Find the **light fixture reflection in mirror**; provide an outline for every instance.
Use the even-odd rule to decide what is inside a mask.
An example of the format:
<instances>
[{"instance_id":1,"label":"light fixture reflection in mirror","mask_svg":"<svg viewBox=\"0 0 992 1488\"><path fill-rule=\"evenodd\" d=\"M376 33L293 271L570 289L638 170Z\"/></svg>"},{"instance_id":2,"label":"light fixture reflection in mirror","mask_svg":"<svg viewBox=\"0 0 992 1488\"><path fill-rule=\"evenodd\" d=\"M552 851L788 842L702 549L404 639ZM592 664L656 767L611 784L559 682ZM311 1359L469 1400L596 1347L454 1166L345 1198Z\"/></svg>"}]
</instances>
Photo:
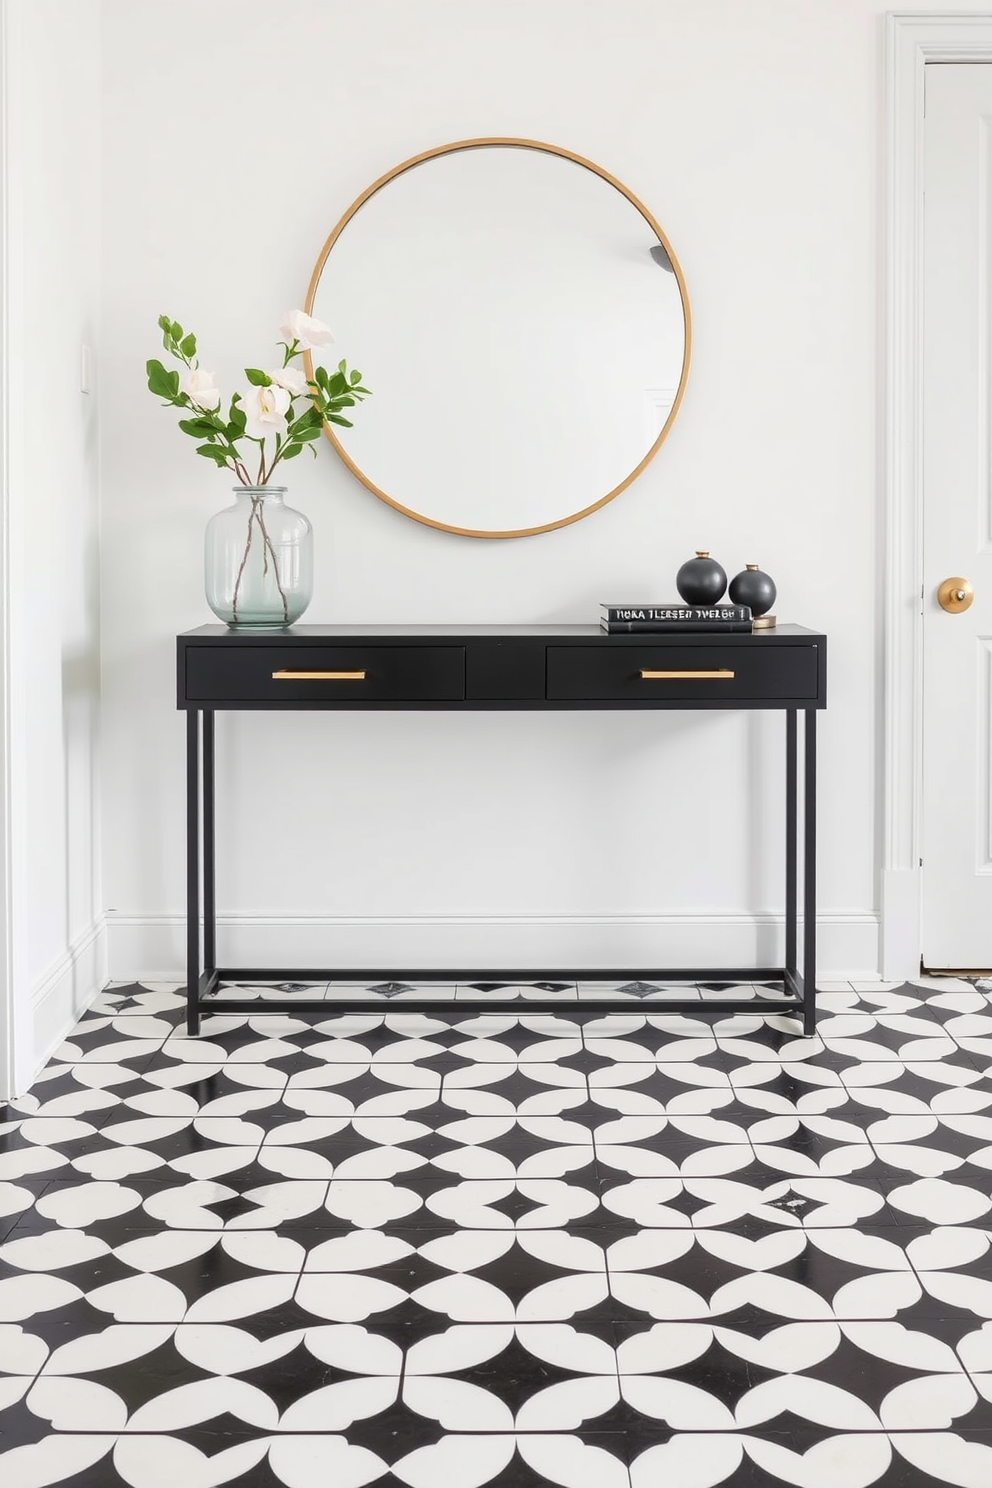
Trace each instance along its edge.
<instances>
[{"instance_id":1,"label":"light fixture reflection in mirror","mask_svg":"<svg viewBox=\"0 0 992 1488\"><path fill-rule=\"evenodd\" d=\"M378 180L354 203L329 236L312 275L305 309L334 329L336 342L313 356L332 368L344 356L373 391L352 429L325 430L346 463L370 490L415 520L477 538L523 536L565 525L599 508L630 484L660 447L678 412L690 361L690 316L683 278L670 244L649 211L606 172L569 152L537 142L498 139L461 142L424 153Z\"/></svg>"}]
</instances>

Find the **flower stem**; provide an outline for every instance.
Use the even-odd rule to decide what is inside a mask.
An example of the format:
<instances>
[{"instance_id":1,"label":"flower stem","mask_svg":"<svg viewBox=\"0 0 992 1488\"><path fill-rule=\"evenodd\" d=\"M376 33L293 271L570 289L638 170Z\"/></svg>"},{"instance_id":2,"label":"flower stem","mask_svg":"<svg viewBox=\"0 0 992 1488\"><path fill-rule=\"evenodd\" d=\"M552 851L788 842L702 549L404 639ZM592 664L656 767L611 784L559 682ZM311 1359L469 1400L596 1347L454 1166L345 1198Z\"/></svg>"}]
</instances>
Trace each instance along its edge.
<instances>
[{"instance_id":1,"label":"flower stem","mask_svg":"<svg viewBox=\"0 0 992 1488\"><path fill-rule=\"evenodd\" d=\"M245 547L237 573L232 602L232 622L236 624L238 617L238 598L242 576L248 559L252 540L252 526L255 516L256 500L252 499L252 511L249 517Z\"/></svg>"},{"instance_id":2,"label":"flower stem","mask_svg":"<svg viewBox=\"0 0 992 1488\"><path fill-rule=\"evenodd\" d=\"M275 433L275 453L266 473L266 483L270 480L274 469L279 462L282 456L282 441L278 432ZM292 402L289 409L292 413Z\"/></svg>"},{"instance_id":3,"label":"flower stem","mask_svg":"<svg viewBox=\"0 0 992 1488\"><path fill-rule=\"evenodd\" d=\"M288 601L281 582L275 550L267 531L261 509L261 502L263 498L253 498L253 507L257 506L257 520L262 532L266 546L271 556L272 566L276 584L283 605L284 623L288 623Z\"/></svg>"}]
</instances>

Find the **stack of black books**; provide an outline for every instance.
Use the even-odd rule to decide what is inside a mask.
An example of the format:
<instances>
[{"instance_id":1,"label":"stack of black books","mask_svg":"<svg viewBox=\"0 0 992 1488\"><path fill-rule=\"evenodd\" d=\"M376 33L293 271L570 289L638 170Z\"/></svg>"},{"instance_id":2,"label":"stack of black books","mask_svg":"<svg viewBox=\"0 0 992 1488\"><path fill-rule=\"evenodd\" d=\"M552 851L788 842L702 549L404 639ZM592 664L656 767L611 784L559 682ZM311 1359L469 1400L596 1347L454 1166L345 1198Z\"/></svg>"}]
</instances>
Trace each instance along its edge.
<instances>
[{"instance_id":1,"label":"stack of black books","mask_svg":"<svg viewBox=\"0 0 992 1488\"><path fill-rule=\"evenodd\" d=\"M719 632L750 632L752 628L752 613L749 605L719 604L708 606L695 606L677 603L673 604L649 604L601 605L600 626L606 633Z\"/></svg>"}]
</instances>

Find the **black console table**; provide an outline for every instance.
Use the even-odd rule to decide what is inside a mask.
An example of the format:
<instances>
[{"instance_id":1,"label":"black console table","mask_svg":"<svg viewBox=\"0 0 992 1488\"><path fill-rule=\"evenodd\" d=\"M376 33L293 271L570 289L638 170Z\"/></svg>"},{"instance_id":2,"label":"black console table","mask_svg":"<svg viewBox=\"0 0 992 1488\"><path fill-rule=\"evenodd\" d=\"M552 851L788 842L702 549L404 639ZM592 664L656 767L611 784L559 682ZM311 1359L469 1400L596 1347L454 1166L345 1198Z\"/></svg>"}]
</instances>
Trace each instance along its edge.
<instances>
[{"instance_id":1,"label":"black console table","mask_svg":"<svg viewBox=\"0 0 992 1488\"><path fill-rule=\"evenodd\" d=\"M187 712L187 1016L189 1033L198 1033L201 1012L369 1012L368 1001L212 1000L221 982L270 981L543 981L551 975L569 980L782 981L782 995L764 1004L740 998L652 1003L654 1011L767 1013L798 1009L807 1035L815 1026L815 847L816 713L826 702L826 636L791 624L753 633L608 635L593 625L476 626L297 626L280 630L239 632L211 624L178 636L178 707ZM323 969L218 967L216 961L214 718L216 711L555 710L702 709L782 710L786 716L785 966L532 970ZM798 963L798 867L801 840L804 936L801 972ZM802 823L799 810L798 714L804 715L804 774ZM404 1011L436 1013L451 1004L412 998L401 1003ZM584 1013L616 1012L622 1004L607 998L580 1002ZM573 1004L537 999L526 1002L527 1013L559 1012ZM486 1001L472 1011L519 1014L522 1003Z\"/></svg>"}]
</instances>

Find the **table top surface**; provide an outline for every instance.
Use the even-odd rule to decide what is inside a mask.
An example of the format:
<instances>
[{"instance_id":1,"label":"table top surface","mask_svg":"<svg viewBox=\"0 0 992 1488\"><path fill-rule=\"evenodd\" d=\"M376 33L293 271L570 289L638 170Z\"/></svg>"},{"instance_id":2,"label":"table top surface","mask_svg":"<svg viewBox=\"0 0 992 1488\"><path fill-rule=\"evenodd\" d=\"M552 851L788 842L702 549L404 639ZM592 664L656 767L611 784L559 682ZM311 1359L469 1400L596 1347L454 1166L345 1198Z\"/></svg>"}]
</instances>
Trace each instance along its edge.
<instances>
[{"instance_id":1,"label":"table top surface","mask_svg":"<svg viewBox=\"0 0 992 1488\"><path fill-rule=\"evenodd\" d=\"M755 632L727 630L720 626L705 630L686 630L674 627L656 631L606 633L598 623L555 623L535 622L526 624L482 623L439 624L377 624L297 625L282 627L234 630L223 624L208 624L180 633L178 639L184 642L246 644L270 643L283 644L296 640L348 640L357 638L410 640L423 639L453 640L486 638L568 640L595 640L605 642L652 644L662 641L694 644L707 641L723 644L761 644L778 642L806 644L825 642L825 634L789 622Z\"/></svg>"}]
</instances>

